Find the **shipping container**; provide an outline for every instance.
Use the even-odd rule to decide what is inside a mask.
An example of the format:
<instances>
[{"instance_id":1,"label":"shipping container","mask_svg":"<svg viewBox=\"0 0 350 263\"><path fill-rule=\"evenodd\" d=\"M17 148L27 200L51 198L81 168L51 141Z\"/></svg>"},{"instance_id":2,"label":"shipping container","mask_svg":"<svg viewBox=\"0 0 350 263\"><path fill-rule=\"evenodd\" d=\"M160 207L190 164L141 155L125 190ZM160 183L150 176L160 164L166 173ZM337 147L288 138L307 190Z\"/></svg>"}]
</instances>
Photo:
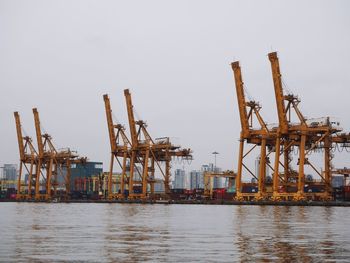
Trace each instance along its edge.
<instances>
[{"instance_id":1,"label":"shipping container","mask_svg":"<svg viewBox=\"0 0 350 263\"><path fill-rule=\"evenodd\" d=\"M346 193L350 193L350 186L344 186L344 192Z\"/></svg>"},{"instance_id":2,"label":"shipping container","mask_svg":"<svg viewBox=\"0 0 350 263\"><path fill-rule=\"evenodd\" d=\"M243 185L242 190L243 193L256 193L258 192L258 188L257 186L247 185Z\"/></svg>"}]
</instances>

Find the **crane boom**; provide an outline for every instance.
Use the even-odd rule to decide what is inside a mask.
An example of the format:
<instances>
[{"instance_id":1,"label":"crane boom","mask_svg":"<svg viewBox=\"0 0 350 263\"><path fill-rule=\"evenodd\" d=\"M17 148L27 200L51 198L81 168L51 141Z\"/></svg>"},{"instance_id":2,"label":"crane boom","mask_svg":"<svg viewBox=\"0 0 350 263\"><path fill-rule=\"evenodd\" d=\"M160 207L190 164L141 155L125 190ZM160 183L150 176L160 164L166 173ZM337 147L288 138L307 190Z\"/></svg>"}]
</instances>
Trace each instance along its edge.
<instances>
[{"instance_id":1,"label":"crane boom","mask_svg":"<svg viewBox=\"0 0 350 263\"><path fill-rule=\"evenodd\" d=\"M104 97L106 115L108 128L110 141L111 150L112 152L116 150L117 147L116 142L116 137L114 129L113 121L112 116L112 112L109 98L107 94L106 94L102 96Z\"/></svg>"},{"instance_id":2,"label":"crane boom","mask_svg":"<svg viewBox=\"0 0 350 263\"><path fill-rule=\"evenodd\" d=\"M14 112L15 119L16 123L17 137L19 149L20 157L21 161L24 161L25 157L25 153L23 139L22 130L21 126L20 117L18 112Z\"/></svg>"},{"instance_id":3,"label":"crane boom","mask_svg":"<svg viewBox=\"0 0 350 263\"><path fill-rule=\"evenodd\" d=\"M273 52L268 54L269 59L271 64L272 73L274 85L275 95L278 114L279 123L280 131L282 134L286 134L288 131L288 123L284 101L284 96L282 86L282 82L279 64L279 60L277 54L277 52Z\"/></svg>"},{"instance_id":4,"label":"crane boom","mask_svg":"<svg viewBox=\"0 0 350 263\"><path fill-rule=\"evenodd\" d=\"M234 73L234 77L235 81L236 89L238 103L240 118L241 119L242 133L243 137L245 138L249 137L250 133L249 128L249 123L247 111L243 85L241 70L240 66L238 61L231 63L231 66Z\"/></svg>"},{"instance_id":5,"label":"crane boom","mask_svg":"<svg viewBox=\"0 0 350 263\"><path fill-rule=\"evenodd\" d=\"M133 111L133 106L130 91L129 93L129 89L125 89L124 92L125 97L127 106L128 117L130 130L131 135L132 145L133 148L137 147L138 143L138 139L136 127L136 124Z\"/></svg>"},{"instance_id":6,"label":"crane boom","mask_svg":"<svg viewBox=\"0 0 350 263\"><path fill-rule=\"evenodd\" d=\"M39 158L42 158L44 154L44 149L43 145L42 136L40 125L40 121L39 114L37 110L37 108L33 108L33 112L34 116L35 125L37 140L39 156Z\"/></svg>"}]
</instances>

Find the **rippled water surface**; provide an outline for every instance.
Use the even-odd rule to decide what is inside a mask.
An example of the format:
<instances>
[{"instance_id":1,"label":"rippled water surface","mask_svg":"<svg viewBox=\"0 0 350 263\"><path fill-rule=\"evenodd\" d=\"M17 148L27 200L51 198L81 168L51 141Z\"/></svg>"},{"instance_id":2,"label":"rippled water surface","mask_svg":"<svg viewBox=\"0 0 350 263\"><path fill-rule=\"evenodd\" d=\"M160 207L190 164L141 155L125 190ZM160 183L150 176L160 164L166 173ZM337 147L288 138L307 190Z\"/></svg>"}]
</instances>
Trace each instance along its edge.
<instances>
[{"instance_id":1,"label":"rippled water surface","mask_svg":"<svg viewBox=\"0 0 350 263\"><path fill-rule=\"evenodd\" d=\"M87 262L208 262L322 262L350 262L350 209L341 207L284 207L262 206L168 205L116 204L46 204L24 203L0 203L0 261L47 262L72 261Z\"/></svg>"}]
</instances>

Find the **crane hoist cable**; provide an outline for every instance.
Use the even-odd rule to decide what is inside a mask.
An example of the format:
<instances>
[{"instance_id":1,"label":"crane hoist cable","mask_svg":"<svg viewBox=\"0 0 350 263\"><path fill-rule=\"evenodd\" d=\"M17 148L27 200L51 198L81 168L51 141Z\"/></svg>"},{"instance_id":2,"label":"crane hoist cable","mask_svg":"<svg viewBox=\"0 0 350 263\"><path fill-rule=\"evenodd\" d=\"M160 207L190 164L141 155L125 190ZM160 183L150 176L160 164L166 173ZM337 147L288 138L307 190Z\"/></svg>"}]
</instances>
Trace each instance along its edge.
<instances>
[{"instance_id":1,"label":"crane hoist cable","mask_svg":"<svg viewBox=\"0 0 350 263\"><path fill-rule=\"evenodd\" d=\"M40 121L40 129L42 130L42 134L48 134L44 126L43 125L41 119Z\"/></svg>"},{"instance_id":2,"label":"crane hoist cable","mask_svg":"<svg viewBox=\"0 0 350 263\"><path fill-rule=\"evenodd\" d=\"M28 134L25 129L21 126L22 134L25 136L23 137L28 137Z\"/></svg>"},{"instance_id":3,"label":"crane hoist cable","mask_svg":"<svg viewBox=\"0 0 350 263\"><path fill-rule=\"evenodd\" d=\"M289 87L284 80L283 76L282 78L281 76L281 80L283 88L287 93L288 94L294 94L290 88Z\"/></svg>"},{"instance_id":4,"label":"crane hoist cable","mask_svg":"<svg viewBox=\"0 0 350 263\"><path fill-rule=\"evenodd\" d=\"M337 144L335 147L331 147L331 152L334 153L337 151Z\"/></svg>"},{"instance_id":5,"label":"crane hoist cable","mask_svg":"<svg viewBox=\"0 0 350 263\"><path fill-rule=\"evenodd\" d=\"M346 146L344 147L346 151L346 152L350 152L350 150L346 149L348 148L350 148Z\"/></svg>"},{"instance_id":6,"label":"crane hoist cable","mask_svg":"<svg viewBox=\"0 0 350 263\"><path fill-rule=\"evenodd\" d=\"M343 143L341 147L342 147L343 150L347 151L348 145L347 147L346 143Z\"/></svg>"},{"instance_id":7,"label":"crane hoist cable","mask_svg":"<svg viewBox=\"0 0 350 263\"><path fill-rule=\"evenodd\" d=\"M343 151L343 149L341 149L341 147L338 144L335 144L335 147L339 153ZM341 149L341 150L340 149Z\"/></svg>"},{"instance_id":8,"label":"crane hoist cable","mask_svg":"<svg viewBox=\"0 0 350 263\"><path fill-rule=\"evenodd\" d=\"M121 124L121 123L114 113L112 111L112 118L114 123L117 124Z\"/></svg>"},{"instance_id":9,"label":"crane hoist cable","mask_svg":"<svg viewBox=\"0 0 350 263\"><path fill-rule=\"evenodd\" d=\"M137 120L142 120L142 118L140 118L140 116L136 110L135 106L133 106L133 111L135 116Z\"/></svg>"},{"instance_id":10,"label":"crane hoist cable","mask_svg":"<svg viewBox=\"0 0 350 263\"><path fill-rule=\"evenodd\" d=\"M245 84L243 86L244 92L247 97L249 101L254 101L254 99L250 94L248 91L248 90Z\"/></svg>"}]
</instances>

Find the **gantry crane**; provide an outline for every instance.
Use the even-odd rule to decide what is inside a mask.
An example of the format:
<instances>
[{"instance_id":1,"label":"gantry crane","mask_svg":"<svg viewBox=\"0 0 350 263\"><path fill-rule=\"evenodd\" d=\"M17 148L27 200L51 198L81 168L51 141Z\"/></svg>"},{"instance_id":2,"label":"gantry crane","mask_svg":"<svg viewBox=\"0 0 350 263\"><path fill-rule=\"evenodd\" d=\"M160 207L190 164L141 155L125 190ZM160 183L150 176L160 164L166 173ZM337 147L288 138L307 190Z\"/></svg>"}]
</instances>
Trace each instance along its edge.
<instances>
[{"instance_id":1,"label":"gantry crane","mask_svg":"<svg viewBox=\"0 0 350 263\"><path fill-rule=\"evenodd\" d=\"M110 141L111 151L110 167L108 179L108 199L124 199L125 195L126 185L128 185L129 180L126 174L127 168L127 161L130 160L131 154L131 144L125 133L125 128L120 124L114 124L113 122L111 105L110 104L110 100L107 94L102 97L104 98L106 115ZM120 186L119 193L113 193L113 169L115 159L122 170L120 181ZM122 158L122 162L120 162L119 158Z\"/></svg>"},{"instance_id":2,"label":"gantry crane","mask_svg":"<svg viewBox=\"0 0 350 263\"><path fill-rule=\"evenodd\" d=\"M51 195L51 179L53 172L56 176L57 170L53 171L54 150L51 141L51 137L47 134L42 135L41 130L40 123L39 114L36 108L33 108L34 121L35 125L36 134L38 150L38 163L36 172L35 200L40 200L41 199L46 200L50 199ZM45 193L41 192L40 191L41 176L45 183Z\"/></svg>"},{"instance_id":3,"label":"gantry crane","mask_svg":"<svg viewBox=\"0 0 350 263\"><path fill-rule=\"evenodd\" d=\"M311 119L307 120L303 115L298 107L300 100L297 96L290 94L285 95L283 91L282 82L282 76L280 70L279 61L276 51L268 54L271 65L279 124L276 140L276 147L275 163L273 181L273 195L274 199L287 199L302 200L317 197L323 200L328 200L332 198L331 176L332 170L332 165L331 161L333 157L331 151L335 143L348 143L348 136L339 134L341 129L332 123L328 117L319 122ZM308 165L321 179L321 185L323 188L321 193L305 193L305 165ZM317 169L310 159L310 155L320 148L324 153L323 167L321 171ZM299 151L298 166L298 171L294 171L291 166L291 153L294 147ZM298 123L292 123L292 114L297 115ZM280 166L283 166L283 173L280 173ZM283 162L280 160L283 156Z\"/></svg>"},{"instance_id":4,"label":"gantry crane","mask_svg":"<svg viewBox=\"0 0 350 263\"><path fill-rule=\"evenodd\" d=\"M49 200L54 197L58 197L57 192L58 188L64 191L64 197L68 199L70 195L70 184L71 164L85 163L87 158L80 158L69 149L57 151L52 142L52 139L50 135L46 133L42 135L39 114L37 109L33 108L33 112L35 125L38 148L38 161L36 173L35 200ZM40 191L40 179L43 178L45 191ZM59 177L63 178L63 185L59 183Z\"/></svg>"},{"instance_id":5,"label":"gantry crane","mask_svg":"<svg viewBox=\"0 0 350 263\"><path fill-rule=\"evenodd\" d=\"M14 115L16 124L17 137L19 149L20 157L20 163L16 199L32 199L32 193L36 191L32 187L35 186L35 182L33 173L36 169L35 167L38 163L37 153L32 143L32 139L28 136L22 136L22 128L19 113L14 111ZM24 169L28 174L28 182L27 184L22 181L23 173Z\"/></svg>"},{"instance_id":6,"label":"gantry crane","mask_svg":"<svg viewBox=\"0 0 350 263\"><path fill-rule=\"evenodd\" d=\"M139 197L133 192L134 176L134 165L138 159L142 163L143 171L141 180L142 188L141 198L145 198L147 193L147 183L151 182L151 191L152 193L155 171L155 164L156 164L164 178L165 193L168 195L170 192L170 173L172 157L179 157L187 159L191 159L192 157L190 149L182 149L178 146L173 145L168 137L160 138L158 140L154 141L147 130L147 126L145 122L141 120L135 120L131 95L127 88L124 92L126 102L131 138L131 156L130 165L129 188L130 198ZM161 163L165 163L165 171L161 168ZM151 165L149 168L149 162Z\"/></svg>"},{"instance_id":7,"label":"gantry crane","mask_svg":"<svg viewBox=\"0 0 350 263\"><path fill-rule=\"evenodd\" d=\"M232 70L234 74L234 78L236 86L236 91L241 124L241 128L239 152L238 166L236 180L236 199L238 200L251 199L260 200L268 198L265 185L266 183L266 167L270 166L268 157L272 151L275 141L276 136L274 131L268 128L260 113L261 107L258 102L252 100L250 101L246 101L244 91L244 84L242 79L241 68L238 61L231 63ZM256 147L260 147L259 171L257 176L244 164L244 158L248 156ZM247 170L251 176L257 180L258 184L258 192L254 193L250 192L244 193L243 190L242 180L243 168ZM252 148L245 153L244 152L245 144L253 144ZM254 127L254 119L258 120L259 128Z\"/></svg>"},{"instance_id":8,"label":"gantry crane","mask_svg":"<svg viewBox=\"0 0 350 263\"><path fill-rule=\"evenodd\" d=\"M154 186L154 175L155 171L154 164L156 160L152 158L151 167L149 169L149 163L151 147L151 139L146 129L146 124L141 120L135 121L134 113L131 95L127 88L124 92L126 102L128 119L131 138L131 156L130 163L129 186L129 198L131 199L140 197L145 199L147 195L147 186L150 182L151 191L153 194ZM136 163L140 163L142 166L142 175L139 175L140 179L136 184L141 185L141 193L135 193L134 189L135 183L135 176L134 171Z\"/></svg>"}]
</instances>

